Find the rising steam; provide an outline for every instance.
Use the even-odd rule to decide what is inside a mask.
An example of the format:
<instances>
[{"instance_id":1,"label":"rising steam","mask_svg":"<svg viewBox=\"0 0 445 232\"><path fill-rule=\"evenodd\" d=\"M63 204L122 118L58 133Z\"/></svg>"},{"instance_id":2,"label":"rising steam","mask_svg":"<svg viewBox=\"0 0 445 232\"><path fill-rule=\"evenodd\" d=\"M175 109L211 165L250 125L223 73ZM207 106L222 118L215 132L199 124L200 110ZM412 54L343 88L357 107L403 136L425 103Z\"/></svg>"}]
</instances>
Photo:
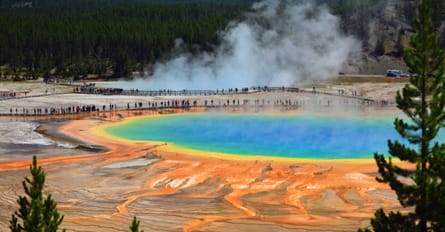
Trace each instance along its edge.
<instances>
[{"instance_id":1,"label":"rising steam","mask_svg":"<svg viewBox=\"0 0 445 232\"><path fill-rule=\"evenodd\" d=\"M341 33L339 29L339 19L330 13L326 6L317 6L307 3L290 3L286 1L266 0L252 6L253 12L247 14L244 21L230 23L225 30L219 33L221 44L214 52L210 53L205 52L195 55L185 52L176 55L173 59L155 64L153 75L149 77L133 81L131 86L146 89L210 89L236 87L265 86L292 86L307 80L322 80L336 76L349 56L359 49L359 43L351 37ZM176 46L180 46L179 39Z\"/></svg>"}]
</instances>

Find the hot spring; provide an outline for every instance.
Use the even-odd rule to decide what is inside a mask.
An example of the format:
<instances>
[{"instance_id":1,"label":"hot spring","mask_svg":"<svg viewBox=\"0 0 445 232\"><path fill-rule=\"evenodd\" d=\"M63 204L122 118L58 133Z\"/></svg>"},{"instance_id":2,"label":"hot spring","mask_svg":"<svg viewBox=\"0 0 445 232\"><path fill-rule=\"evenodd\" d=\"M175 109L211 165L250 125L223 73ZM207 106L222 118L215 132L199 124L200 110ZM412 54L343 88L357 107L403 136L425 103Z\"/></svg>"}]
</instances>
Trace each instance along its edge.
<instances>
[{"instance_id":1,"label":"hot spring","mask_svg":"<svg viewBox=\"0 0 445 232\"><path fill-rule=\"evenodd\" d=\"M393 117L385 116L347 116L331 116L304 114L291 115L287 114L281 115L259 114L213 114L201 113L199 114L176 114L164 116L152 116L132 119L119 124L114 124L105 128L105 132L113 136L131 140L160 141L170 143L182 148L247 156L265 156L291 158L322 159L362 159L372 158L374 152L388 154L387 139L403 141L393 127ZM445 138L443 133L439 137L440 141Z\"/></svg>"}]
</instances>

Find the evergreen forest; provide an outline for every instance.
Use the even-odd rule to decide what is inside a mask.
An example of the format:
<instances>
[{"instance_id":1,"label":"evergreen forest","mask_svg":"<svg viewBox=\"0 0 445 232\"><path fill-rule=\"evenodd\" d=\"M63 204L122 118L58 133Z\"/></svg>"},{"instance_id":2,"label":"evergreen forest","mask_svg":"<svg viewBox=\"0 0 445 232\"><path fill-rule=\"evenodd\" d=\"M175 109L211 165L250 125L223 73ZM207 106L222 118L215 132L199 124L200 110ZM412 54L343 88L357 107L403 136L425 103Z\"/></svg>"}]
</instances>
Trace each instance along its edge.
<instances>
[{"instance_id":1,"label":"evergreen forest","mask_svg":"<svg viewBox=\"0 0 445 232\"><path fill-rule=\"evenodd\" d=\"M183 41L183 48L193 53L201 51L212 51L219 42L218 32L224 30L231 21L243 20L246 12L251 11L251 5L259 0L227 0L223 1L209 0L0 0L0 80L18 80L43 78L68 78L76 80L91 77L109 78L130 77L135 72L149 72L156 61L168 58L178 38ZM386 1L382 0L313 0L318 4L328 5L334 15L339 16L340 26L344 33L352 35L361 40L365 50L374 50L376 55L385 55L384 42L387 38L380 38L375 48L369 48L368 41L370 37L369 27L371 20L381 17ZM415 0L402 1L397 7L400 20L413 18L415 10ZM439 28L445 16L445 3L441 0L434 0L433 17L435 26ZM398 44L400 48L397 54L400 58L403 52L403 46ZM393 33L403 35L404 29ZM445 36L443 36L443 46L445 46Z\"/></svg>"},{"instance_id":2,"label":"evergreen forest","mask_svg":"<svg viewBox=\"0 0 445 232\"><path fill-rule=\"evenodd\" d=\"M13 76L14 79L45 77L73 77L77 79L93 74L104 77L116 77L129 76L132 72L143 68L166 55L173 48L176 39L181 38L188 50L211 50L214 45L218 43L217 31L224 29L228 22L241 16L244 11L249 8L249 4L239 3L169 3L162 3L142 1L102 0L65 0L55 1L47 0L45 1L16 3L12 5L6 1L0 2L0 65L4 65L0 71L0 76L4 78Z\"/></svg>"}]
</instances>

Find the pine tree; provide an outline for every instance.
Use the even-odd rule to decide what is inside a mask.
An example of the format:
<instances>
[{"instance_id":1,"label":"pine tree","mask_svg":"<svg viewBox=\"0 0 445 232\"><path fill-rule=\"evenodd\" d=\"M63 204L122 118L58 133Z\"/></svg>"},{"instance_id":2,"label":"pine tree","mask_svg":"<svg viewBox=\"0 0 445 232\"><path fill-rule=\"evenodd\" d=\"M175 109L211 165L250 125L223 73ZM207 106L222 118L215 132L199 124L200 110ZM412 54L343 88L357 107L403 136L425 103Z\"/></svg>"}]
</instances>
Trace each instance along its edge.
<instances>
[{"instance_id":1,"label":"pine tree","mask_svg":"<svg viewBox=\"0 0 445 232\"><path fill-rule=\"evenodd\" d=\"M139 228L140 221L138 220L137 220L136 216L134 216L130 226L129 227L131 232L141 232L145 232L142 230L140 231Z\"/></svg>"},{"instance_id":2,"label":"pine tree","mask_svg":"<svg viewBox=\"0 0 445 232\"><path fill-rule=\"evenodd\" d=\"M418 13L414 27L416 34L411 37L411 48L405 49L404 59L411 72L417 74L410 78L410 83L404 87L403 91L397 93L396 100L398 108L404 112L408 120L396 118L394 124L398 133L412 145L408 146L398 141L388 141L389 152L392 157L396 157L401 161L413 164L411 168L404 168L393 164L391 157L387 160L382 154L374 154L381 177L376 179L381 182L389 183L390 187L395 191L402 206L411 208L412 212L405 214L398 212L391 212L387 214L381 209L377 210L374 218L370 220L374 231L445 231L445 145L434 140L445 121L445 85L443 76L444 70L444 53L441 49L431 18L431 8L432 0L422 0L418 8Z\"/></svg>"},{"instance_id":3,"label":"pine tree","mask_svg":"<svg viewBox=\"0 0 445 232\"><path fill-rule=\"evenodd\" d=\"M45 179L45 174L41 167L37 166L37 161L34 155L32 165L30 165L30 171L32 175L32 180L26 177L22 184L24 188L26 196L19 196L17 202L20 206L19 210L14 213L10 222L10 228L12 232L19 232L23 231L28 232L56 232L63 219L64 216L59 213L56 207L57 205L50 193L45 200L43 194L43 190ZM21 218L22 223L18 222Z\"/></svg>"}]
</instances>

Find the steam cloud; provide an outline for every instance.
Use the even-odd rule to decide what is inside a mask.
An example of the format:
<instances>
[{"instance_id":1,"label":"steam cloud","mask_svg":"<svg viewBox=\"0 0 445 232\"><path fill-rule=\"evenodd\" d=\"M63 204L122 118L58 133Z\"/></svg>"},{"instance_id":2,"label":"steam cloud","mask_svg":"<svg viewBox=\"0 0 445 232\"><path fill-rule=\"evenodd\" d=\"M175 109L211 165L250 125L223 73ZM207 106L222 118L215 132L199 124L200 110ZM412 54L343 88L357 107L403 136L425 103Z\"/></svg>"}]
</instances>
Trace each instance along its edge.
<instances>
[{"instance_id":1,"label":"steam cloud","mask_svg":"<svg viewBox=\"0 0 445 232\"><path fill-rule=\"evenodd\" d=\"M327 7L314 5L306 2L300 4L274 0L265 0L252 6L253 12L246 15L246 20L239 22L231 22L224 31L220 32L221 45L211 53L205 52L195 55L185 52L180 53L172 59L155 65L153 75L143 79L138 79L132 82L132 86L137 86L141 89L206 89L260 86L292 86L304 81L327 79L337 75L344 65L349 56L359 49L359 44L354 38L342 34L339 29L339 19L330 13ZM182 45L178 39L177 46Z\"/></svg>"}]
</instances>

